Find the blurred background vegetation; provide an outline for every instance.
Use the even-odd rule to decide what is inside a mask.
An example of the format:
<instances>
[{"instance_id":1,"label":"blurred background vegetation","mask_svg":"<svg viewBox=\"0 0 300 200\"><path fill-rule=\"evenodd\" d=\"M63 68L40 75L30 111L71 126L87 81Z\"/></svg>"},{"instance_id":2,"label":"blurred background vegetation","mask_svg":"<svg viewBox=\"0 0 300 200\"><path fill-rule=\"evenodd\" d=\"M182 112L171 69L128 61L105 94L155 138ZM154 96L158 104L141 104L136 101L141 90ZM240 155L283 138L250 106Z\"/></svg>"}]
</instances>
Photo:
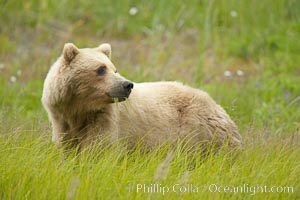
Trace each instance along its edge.
<instances>
[{"instance_id":1,"label":"blurred background vegetation","mask_svg":"<svg viewBox=\"0 0 300 200\"><path fill-rule=\"evenodd\" d=\"M113 50L113 61L123 75L136 82L144 81L177 80L206 90L222 105L227 109L243 130L253 121L258 128L268 127L269 132L293 132L299 128L300 103L299 99L300 89L299 83L300 69L300 0L268 0L262 1L214 0L167 1L153 0L132 1L126 0L113 2L108 0L96 1L76 1L66 0L56 1L46 0L42 1L34 0L26 1L0 0L0 66L1 122L5 124L7 114L12 117L17 113L32 117L40 114L46 119L40 103L40 99L43 81L50 66L60 54L64 43L72 42L81 47L94 47L104 42L111 42Z\"/></svg>"},{"instance_id":2,"label":"blurred background vegetation","mask_svg":"<svg viewBox=\"0 0 300 200\"><path fill-rule=\"evenodd\" d=\"M92 153L91 158L69 159L65 160L51 142L51 129L45 112L40 101L44 79L50 67L61 53L64 43L72 42L81 47L95 47L107 41L112 44L112 60L120 73L134 82L169 80L176 80L207 91L220 104L224 107L238 125L245 140L245 150L233 166L222 154L196 166L195 170L189 170L189 158L179 153L175 154L167 180L161 183L170 185L185 180L198 185L212 183L239 185L243 184L289 185L295 187L295 194L261 194L261 199L300 199L299 182L296 178L300 171L299 157L300 103L300 0L187 0L177 1L155 0L124 0L120 1L102 0L97 1L85 0L72 1L68 0L30 0L26 1L10 0L0 0L0 197L4 199L73 199L98 198L104 195L108 199L165 197L145 194L129 193L126 189L129 183L154 183L153 174L164 158L164 151L159 151L143 156L137 151L130 156L124 151L120 152L117 148L102 152L101 159L95 161ZM186 199L212 198L211 193L203 193L183 195ZM214 199L237 198L236 194L215 193ZM175 193L169 195L170 199L179 198ZM243 198L248 199L253 196L243 193Z\"/></svg>"}]
</instances>

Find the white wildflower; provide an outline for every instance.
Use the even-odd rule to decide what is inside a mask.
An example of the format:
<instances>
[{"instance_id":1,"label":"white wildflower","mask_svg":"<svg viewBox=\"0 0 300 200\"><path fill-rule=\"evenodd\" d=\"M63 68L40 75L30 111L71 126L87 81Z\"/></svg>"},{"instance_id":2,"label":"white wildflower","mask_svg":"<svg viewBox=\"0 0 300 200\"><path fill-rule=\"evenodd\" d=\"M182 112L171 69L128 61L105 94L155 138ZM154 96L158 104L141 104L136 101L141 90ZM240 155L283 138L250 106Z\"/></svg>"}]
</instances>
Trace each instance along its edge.
<instances>
[{"instance_id":1,"label":"white wildflower","mask_svg":"<svg viewBox=\"0 0 300 200\"><path fill-rule=\"evenodd\" d=\"M133 16L137 14L138 10L136 7L132 7L131 9L130 7L129 14Z\"/></svg>"},{"instance_id":2,"label":"white wildflower","mask_svg":"<svg viewBox=\"0 0 300 200\"><path fill-rule=\"evenodd\" d=\"M4 69L4 64L2 63L0 63L0 69Z\"/></svg>"},{"instance_id":3,"label":"white wildflower","mask_svg":"<svg viewBox=\"0 0 300 200\"><path fill-rule=\"evenodd\" d=\"M231 17L235 18L236 16L237 18L238 14L235 10L234 10L230 11L230 13Z\"/></svg>"},{"instance_id":4,"label":"white wildflower","mask_svg":"<svg viewBox=\"0 0 300 200\"><path fill-rule=\"evenodd\" d=\"M241 70L237 70L236 73L238 76L243 76L244 74L245 73Z\"/></svg>"},{"instance_id":5,"label":"white wildflower","mask_svg":"<svg viewBox=\"0 0 300 200\"><path fill-rule=\"evenodd\" d=\"M15 76L11 76L10 79L11 82L14 83L16 82L17 78Z\"/></svg>"},{"instance_id":6,"label":"white wildflower","mask_svg":"<svg viewBox=\"0 0 300 200\"><path fill-rule=\"evenodd\" d=\"M231 77L232 75L231 71L227 70L224 72L224 76L227 77Z\"/></svg>"}]
</instances>

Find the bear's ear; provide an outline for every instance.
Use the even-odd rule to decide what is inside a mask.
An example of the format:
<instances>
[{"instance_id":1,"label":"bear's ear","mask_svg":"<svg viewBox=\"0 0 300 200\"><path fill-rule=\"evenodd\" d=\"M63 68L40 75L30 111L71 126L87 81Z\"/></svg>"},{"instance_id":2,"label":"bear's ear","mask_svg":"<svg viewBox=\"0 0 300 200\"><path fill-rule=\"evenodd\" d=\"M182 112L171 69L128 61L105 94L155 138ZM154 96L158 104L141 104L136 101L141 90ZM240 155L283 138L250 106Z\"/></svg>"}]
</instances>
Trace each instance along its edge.
<instances>
[{"instance_id":1,"label":"bear's ear","mask_svg":"<svg viewBox=\"0 0 300 200\"><path fill-rule=\"evenodd\" d=\"M71 62L79 52L79 50L74 44L70 43L66 43L64 46L63 52L63 56L64 58L67 62Z\"/></svg>"},{"instance_id":2,"label":"bear's ear","mask_svg":"<svg viewBox=\"0 0 300 200\"><path fill-rule=\"evenodd\" d=\"M103 43L105 44L101 44L97 49L101 52L105 54L110 60L111 56L111 45L107 43Z\"/></svg>"}]
</instances>

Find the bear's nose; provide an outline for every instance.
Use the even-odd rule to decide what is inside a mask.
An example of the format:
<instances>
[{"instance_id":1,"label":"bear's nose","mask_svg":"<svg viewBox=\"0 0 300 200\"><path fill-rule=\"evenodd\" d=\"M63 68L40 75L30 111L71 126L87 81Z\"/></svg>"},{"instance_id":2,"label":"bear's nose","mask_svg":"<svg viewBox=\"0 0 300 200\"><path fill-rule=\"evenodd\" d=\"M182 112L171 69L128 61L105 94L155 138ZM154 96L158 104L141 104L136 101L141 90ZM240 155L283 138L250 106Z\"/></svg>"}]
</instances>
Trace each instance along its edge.
<instances>
[{"instance_id":1,"label":"bear's nose","mask_svg":"<svg viewBox=\"0 0 300 200\"><path fill-rule=\"evenodd\" d=\"M128 97L131 92L132 88L133 90L134 84L128 81L124 81L126 82L123 82L122 86L123 86L126 96Z\"/></svg>"}]
</instances>

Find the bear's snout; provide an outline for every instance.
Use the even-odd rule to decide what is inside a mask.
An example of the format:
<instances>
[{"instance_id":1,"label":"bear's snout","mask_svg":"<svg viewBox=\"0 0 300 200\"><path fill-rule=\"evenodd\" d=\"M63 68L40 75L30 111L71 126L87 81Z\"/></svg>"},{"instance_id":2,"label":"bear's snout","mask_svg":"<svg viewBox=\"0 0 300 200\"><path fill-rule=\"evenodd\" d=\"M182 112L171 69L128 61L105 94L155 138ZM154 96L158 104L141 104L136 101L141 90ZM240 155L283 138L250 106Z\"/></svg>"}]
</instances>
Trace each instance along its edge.
<instances>
[{"instance_id":1,"label":"bear's snout","mask_svg":"<svg viewBox=\"0 0 300 200\"><path fill-rule=\"evenodd\" d=\"M133 90L134 84L133 83L128 81L124 81L122 84L124 91L127 97L130 95L132 88Z\"/></svg>"},{"instance_id":2,"label":"bear's snout","mask_svg":"<svg viewBox=\"0 0 300 200\"><path fill-rule=\"evenodd\" d=\"M135 85L131 82L126 80L121 82L118 83L117 82L115 86L111 87L113 88L106 94L113 99L118 99L119 102L124 101L128 98L131 93L132 90L134 86Z\"/></svg>"}]
</instances>

